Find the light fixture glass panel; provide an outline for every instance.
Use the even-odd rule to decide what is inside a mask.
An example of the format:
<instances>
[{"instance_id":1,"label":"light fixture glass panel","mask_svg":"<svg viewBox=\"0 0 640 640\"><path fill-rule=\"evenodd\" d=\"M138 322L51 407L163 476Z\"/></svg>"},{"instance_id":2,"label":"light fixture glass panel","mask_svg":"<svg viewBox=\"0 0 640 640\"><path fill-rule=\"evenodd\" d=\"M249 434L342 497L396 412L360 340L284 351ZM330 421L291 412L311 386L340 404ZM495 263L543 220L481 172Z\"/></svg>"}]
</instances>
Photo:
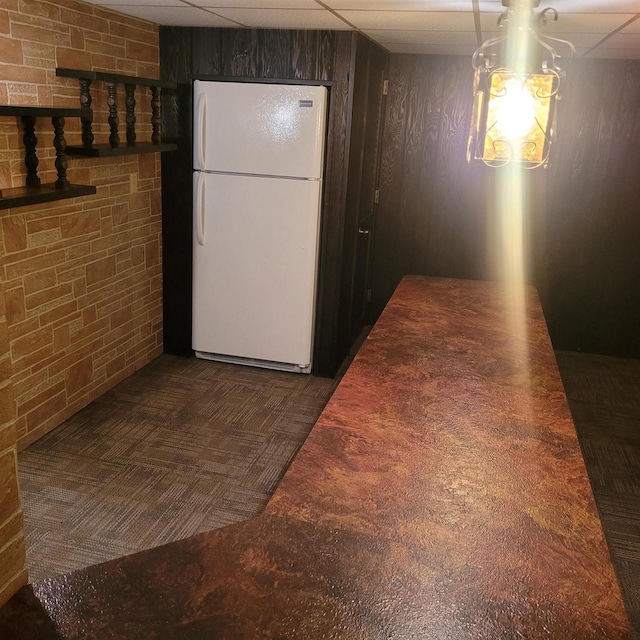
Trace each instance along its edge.
<instances>
[{"instance_id":1,"label":"light fixture glass panel","mask_svg":"<svg viewBox=\"0 0 640 640\"><path fill-rule=\"evenodd\" d=\"M487 162L514 161L536 164L542 163L546 157L551 104L554 97L554 74L519 74L497 69L490 74L490 81L483 155L483 160Z\"/></svg>"}]
</instances>

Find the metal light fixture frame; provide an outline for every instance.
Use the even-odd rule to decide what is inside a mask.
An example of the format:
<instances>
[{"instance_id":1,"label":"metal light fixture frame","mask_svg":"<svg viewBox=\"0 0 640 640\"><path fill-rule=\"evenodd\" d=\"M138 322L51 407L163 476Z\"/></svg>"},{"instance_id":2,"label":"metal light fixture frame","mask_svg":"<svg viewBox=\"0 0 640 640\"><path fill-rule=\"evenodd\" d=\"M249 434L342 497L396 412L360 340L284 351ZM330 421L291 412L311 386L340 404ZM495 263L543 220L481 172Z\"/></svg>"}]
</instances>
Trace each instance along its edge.
<instances>
[{"instance_id":1,"label":"metal light fixture frame","mask_svg":"<svg viewBox=\"0 0 640 640\"><path fill-rule=\"evenodd\" d=\"M533 10L538 7L540 0L503 0L502 5L508 8L498 17L498 26L508 30L504 36L487 40L473 53L472 64L475 71L473 109L467 151L467 162L480 161L491 167L501 167L516 161L528 170L548 165L551 147L556 134L556 103L561 97L561 85L565 78L565 69L560 65L561 57L551 44L561 44L569 49L569 59L575 55L575 47L571 42L549 36L541 35L538 30L546 25L550 19L557 21L559 15L557 9L547 8L537 13ZM538 160L528 161L517 156L510 141L505 139L500 140L501 149L510 152L504 155L494 145L495 158L487 159L485 152L485 142L488 131L488 112L491 99L503 97L500 93L492 93L493 78L498 74L517 75L524 84L540 74L552 79L550 95L541 94L537 89L535 97L542 100L549 99L549 110L544 127L536 118L536 125L542 135L543 148ZM515 12L526 11L528 15L527 36L538 51L536 68L531 67L524 72L510 70L502 59L509 38L514 37L510 32L509 26L518 22ZM528 141L524 144L533 145L537 143Z\"/></svg>"}]
</instances>

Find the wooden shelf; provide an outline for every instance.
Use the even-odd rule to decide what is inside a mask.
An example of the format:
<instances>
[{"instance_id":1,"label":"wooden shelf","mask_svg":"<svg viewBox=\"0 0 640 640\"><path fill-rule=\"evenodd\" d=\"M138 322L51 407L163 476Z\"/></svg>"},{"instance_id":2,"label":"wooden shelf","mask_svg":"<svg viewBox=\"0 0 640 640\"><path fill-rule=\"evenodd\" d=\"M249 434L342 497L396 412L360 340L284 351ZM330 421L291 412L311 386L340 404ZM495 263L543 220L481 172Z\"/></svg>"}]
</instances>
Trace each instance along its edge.
<instances>
[{"instance_id":1,"label":"wooden shelf","mask_svg":"<svg viewBox=\"0 0 640 640\"><path fill-rule=\"evenodd\" d=\"M82 196L97 193L94 186L74 185L69 183L66 174L68 156L95 157L110 157L134 154L151 153L176 150L177 145L172 143L162 143L160 135L160 88L176 88L176 83L154 79L99 72L58 68L56 72L58 76L80 79L81 91L81 108L68 108L9 105L0 105L0 116L15 116L21 118L24 131L23 138L25 146L25 162L27 169L26 186L0 190L0 210ZM54 128L54 142L58 180L52 184L41 184L37 172L38 162L36 146L38 141L34 130L37 117L50 117ZM89 86L94 79L108 84L109 125L111 129L110 144L94 145L92 129L93 116ZM152 129L151 142L136 142L135 127L135 86L151 86ZM127 97L127 143L120 144L118 132L118 122L116 102L116 87L119 83L125 85ZM83 146L67 146L64 137L64 117L81 117Z\"/></svg>"},{"instance_id":2,"label":"wooden shelf","mask_svg":"<svg viewBox=\"0 0 640 640\"><path fill-rule=\"evenodd\" d=\"M83 108L69 108L47 107L8 105L0 105L0 116L36 117L85 117L90 115L90 110Z\"/></svg>"},{"instance_id":3,"label":"wooden shelf","mask_svg":"<svg viewBox=\"0 0 640 640\"><path fill-rule=\"evenodd\" d=\"M96 187L70 184L67 177L67 165L66 142L64 136L65 117L91 118L91 111L87 108L46 107L9 105L0 105L0 116L15 116L21 118L23 130L23 140L25 147L25 162L27 173L24 187L10 188L0 190L0 210L95 194ZM53 145L56 151L55 165L57 172L57 179L55 183L42 184L37 173L38 164L37 149L38 139L35 132L36 120L40 117L50 117L54 132Z\"/></svg>"},{"instance_id":4,"label":"wooden shelf","mask_svg":"<svg viewBox=\"0 0 640 640\"><path fill-rule=\"evenodd\" d=\"M64 77L95 81L101 81L106 83L129 84L133 84L139 86L152 86L170 89L177 89L177 83L170 81L142 77L87 70L82 70L63 68L56 68L56 75L59 77Z\"/></svg>"},{"instance_id":5,"label":"wooden shelf","mask_svg":"<svg viewBox=\"0 0 640 640\"><path fill-rule=\"evenodd\" d=\"M62 68L56 68L56 76L78 79L80 86L80 103L83 108L89 108L89 114L82 117L82 145L68 148L68 155L90 157L103 157L175 150L176 144L162 144L161 137L160 96L162 89L177 89L177 83L163 80L96 71ZM109 145L94 145L91 86L94 81L104 82L107 86L108 123L110 128ZM152 130L150 143L141 143L136 141L136 89L140 86L151 87L151 122ZM119 84L124 84L126 116L126 142L120 138L117 99Z\"/></svg>"},{"instance_id":6,"label":"wooden shelf","mask_svg":"<svg viewBox=\"0 0 640 640\"><path fill-rule=\"evenodd\" d=\"M57 188L53 182L36 187L22 187L3 189L0 193L0 210L48 202L82 196L96 194L96 186L77 185L71 184L64 188Z\"/></svg>"},{"instance_id":7,"label":"wooden shelf","mask_svg":"<svg viewBox=\"0 0 640 640\"><path fill-rule=\"evenodd\" d=\"M154 144L150 142L146 143L124 144L117 147L112 147L108 144L91 145L91 147L75 146L66 146L66 152L68 156L97 157L106 157L136 154L171 151L177 149L177 144L171 143L166 143Z\"/></svg>"}]
</instances>

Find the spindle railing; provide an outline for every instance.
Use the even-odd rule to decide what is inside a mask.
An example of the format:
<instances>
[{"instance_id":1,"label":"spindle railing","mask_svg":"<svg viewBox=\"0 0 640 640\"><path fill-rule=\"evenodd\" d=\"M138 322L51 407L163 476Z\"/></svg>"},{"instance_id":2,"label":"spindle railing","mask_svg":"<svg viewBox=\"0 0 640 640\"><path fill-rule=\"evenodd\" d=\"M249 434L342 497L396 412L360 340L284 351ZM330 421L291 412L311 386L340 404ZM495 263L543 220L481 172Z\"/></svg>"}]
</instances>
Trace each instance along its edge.
<instances>
[{"instance_id":1,"label":"spindle railing","mask_svg":"<svg viewBox=\"0 0 640 640\"><path fill-rule=\"evenodd\" d=\"M176 149L178 145L171 143L163 143L161 139L160 95L162 89L176 89L177 85L173 82L147 78L95 71L57 68L56 75L60 77L77 78L80 84L80 103L82 107L89 109L89 115L82 119L82 146L68 146L67 155L96 157L142 153L168 151ZM95 144L94 141L91 84L96 81L104 82L107 87L108 122L110 131L108 144ZM152 130L150 143L137 141L136 124L136 102L135 89L141 86L149 86L151 91L151 124ZM117 85L124 85L125 99L126 144L121 143L119 128L120 121L118 112L117 97Z\"/></svg>"},{"instance_id":2,"label":"spindle railing","mask_svg":"<svg viewBox=\"0 0 640 640\"><path fill-rule=\"evenodd\" d=\"M0 117L16 116L21 119L23 131L23 140L25 148L25 164L27 173L24 187L13 187L0 190L0 209L5 209L92 194L96 193L96 187L92 186L71 184L67 177L67 147L64 135L65 117L74 117L87 118L91 115L89 109L4 105L0 105ZM36 121L38 117L50 117L54 131L53 144L56 151L55 167L57 172L57 180L52 183L42 183L38 173L39 161L37 151Z\"/></svg>"}]
</instances>

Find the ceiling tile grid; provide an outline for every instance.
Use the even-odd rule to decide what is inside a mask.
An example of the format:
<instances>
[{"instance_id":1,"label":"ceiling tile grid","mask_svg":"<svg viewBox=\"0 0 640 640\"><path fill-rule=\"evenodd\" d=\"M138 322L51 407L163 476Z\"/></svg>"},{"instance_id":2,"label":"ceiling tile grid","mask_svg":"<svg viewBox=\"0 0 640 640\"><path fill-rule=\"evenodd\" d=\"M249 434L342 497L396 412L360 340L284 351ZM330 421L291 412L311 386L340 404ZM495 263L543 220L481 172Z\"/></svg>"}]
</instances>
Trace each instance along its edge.
<instances>
[{"instance_id":1,"label":"ceiling tile grid","mask_svg":"<svg viewBox=\"0 0 640 640\"><path fill-rule=\"evenodd\" d=\"M471 55L479 43L476 25L478 21L482 39L501 36L496 21L504 9L501 0L358 0L86 0L92 3L163 25L259 28L357 30L393 53ZM541 0L539 10L550 7L559 9L558 21L550 20L540 33L573 42L579 55L591 57L640 58L640 0Z\"/></svg>"}]
</instances>

